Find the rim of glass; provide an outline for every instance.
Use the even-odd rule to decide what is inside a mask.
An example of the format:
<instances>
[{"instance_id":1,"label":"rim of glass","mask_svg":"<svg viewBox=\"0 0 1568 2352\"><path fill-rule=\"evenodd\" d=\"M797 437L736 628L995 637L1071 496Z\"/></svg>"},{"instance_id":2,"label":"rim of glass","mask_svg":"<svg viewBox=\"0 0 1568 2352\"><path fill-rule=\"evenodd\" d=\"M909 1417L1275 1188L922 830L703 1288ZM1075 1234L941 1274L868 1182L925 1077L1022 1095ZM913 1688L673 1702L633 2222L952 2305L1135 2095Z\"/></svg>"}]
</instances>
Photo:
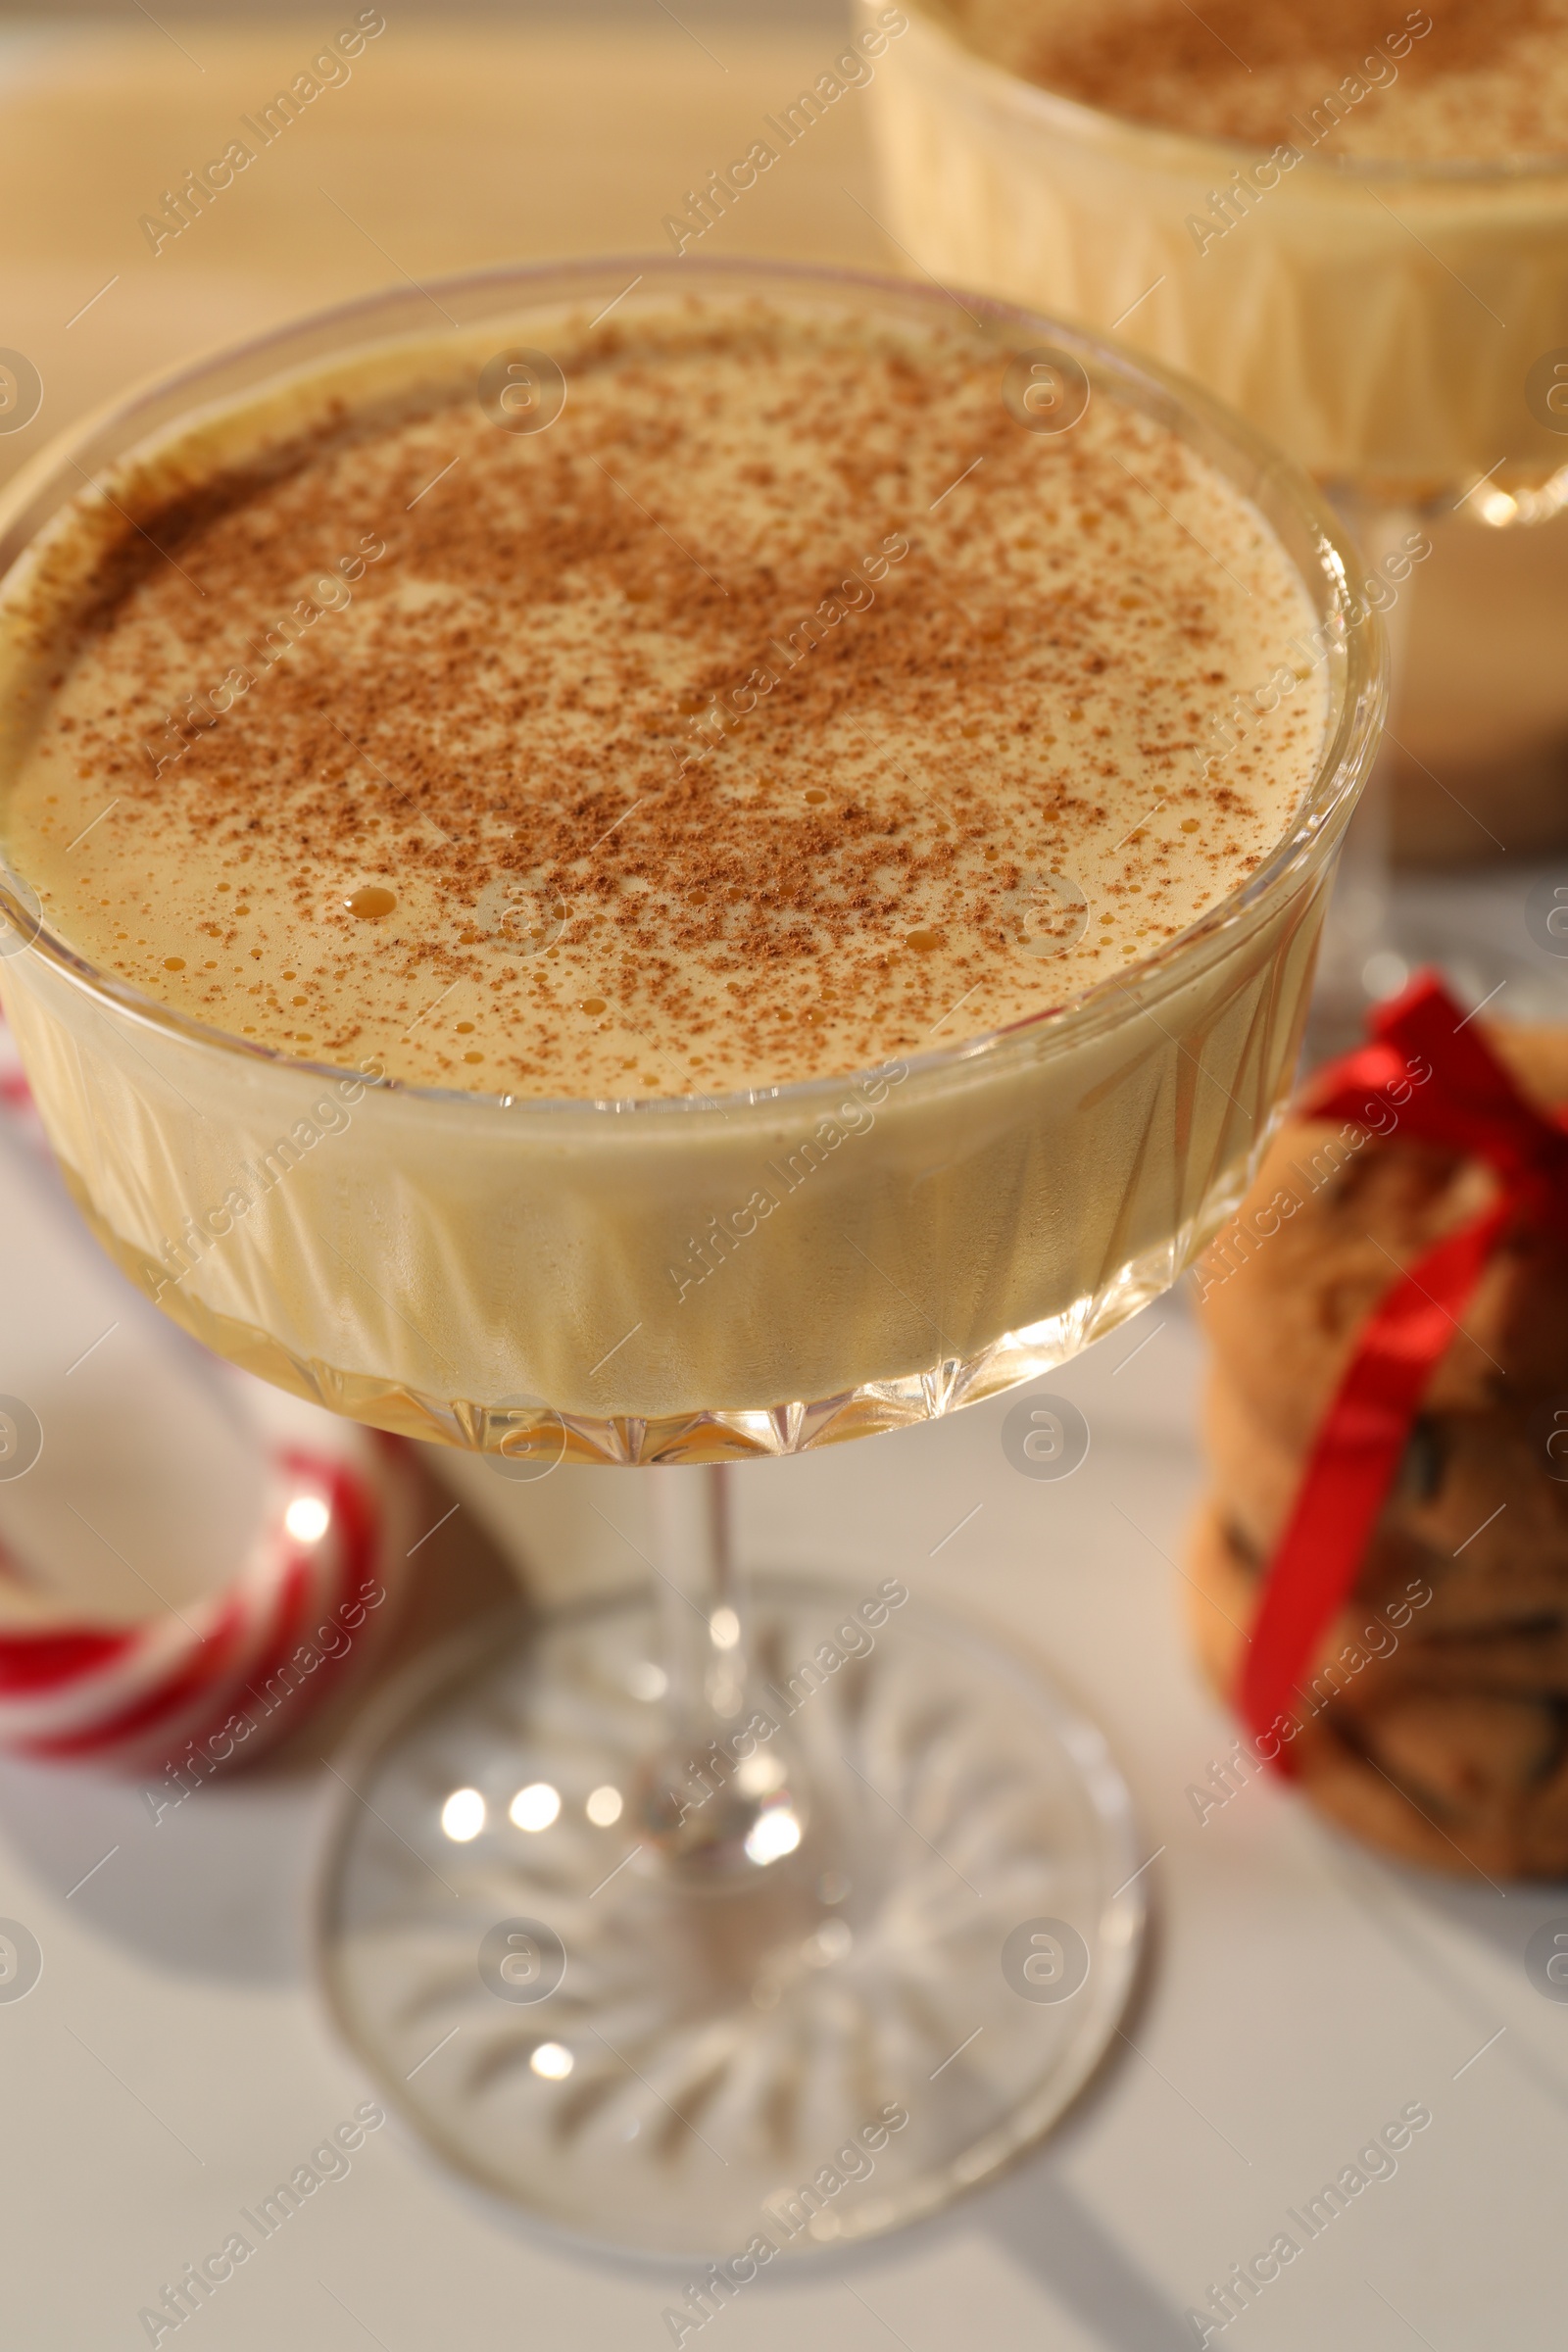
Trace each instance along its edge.
<instances>
[{"instance_id":1,"label":"rim of glass","mask_svg":"<svg viewBox=\"0 0 1568 2352\"><path fill-rule=\"evenodd\" d=\"M1039 117L1043 124L1083 140L1132 139L1185 161L1190 168L1206 168L1203 159L1222 162L1227 169L1274 150L1263 143L1186 131L1175 127L1147 122L1079 101L1030 80L974 46L936 0L903 0L924 27L939 34L972 72L996 84L1014 106ZM1368 180L1430 185L1434 190L1478 187L1511 187L1534 180L1559 183L1568 193L1568 153L1556 152L1500 159L1329 156L1311 150L1299 158L1324 188Z\"/></svg>"},{"instance_id":2,"label":"rim of glass","mask_svg":"<svg viewBox=\"0 0 1568 2352\"><path fill-rule=\"evenodd\" d=\"M1386 644L1375 610L1354 626L1346 618L1354 550L1345 526L1305 472L1230 409L1180 373L1101 336L998 298L854 270L787 262L632 255L492 268L436 278L411 290L395 286L310 313L242 342L220 345L140 381L51 439L0 493L0 598L36 536L92 477L77 456L115 465L181 419L249 398L294 370L405 339L440 295L461 306L497 298L457 318L454 332L465 335L493 316L511 325L527 310L555 308L619 287L618 301L633 292L625 276L664 297L699 284L738 300L762 294L833 297L952 321L959 313L1016 349L1048 344L1083 368L1091 382L1193 441L1183 425L1196 424L1240 464L1226 478L1254 504L1270 489L1302 526L1328 595L1314 615L1332 627L1329 726L1316 768L1286 837L1254 874L1147 957L1011 1024L924 1054L901 1054L856 1070L712 1095L536 1098L418 1084L284 1053L189 1016L97 966L49 931L20 892L0 839L0 909L33 954L114 1012L199 1048L329 1082L347 1078L414 1101L504 1111L510 1120L540 1113L731 1115L743 1109L823 1100L897 1065L914 1079L1068 1045L1127 1012L1130 995L1178 986L1204 950L1284 896L1301 867L1321 858L1366 778L1377 744L1386 693ZM1313 582L1299 557L1285 550L1310 593Z\"/></svg>"}]
</instances>

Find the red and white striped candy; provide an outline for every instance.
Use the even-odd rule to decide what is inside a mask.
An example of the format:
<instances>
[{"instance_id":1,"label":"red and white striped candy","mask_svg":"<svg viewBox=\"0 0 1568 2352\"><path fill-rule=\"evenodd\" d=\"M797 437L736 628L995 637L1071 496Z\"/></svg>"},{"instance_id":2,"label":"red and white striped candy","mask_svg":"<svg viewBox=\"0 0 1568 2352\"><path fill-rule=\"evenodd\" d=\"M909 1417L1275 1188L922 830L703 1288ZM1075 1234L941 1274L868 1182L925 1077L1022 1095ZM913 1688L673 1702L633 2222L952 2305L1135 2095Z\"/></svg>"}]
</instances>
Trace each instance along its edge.
<instances>
[{"instance_id":1,"label":"red and white striped candy","mask_svg":"<svg viewBox=\"0 0 1568 2352\"><path fill-rule=\"evenodd\" d=\"M249 1759L289 1730L365 1661L394 1616L406 1575L414 1473L406 1446L295 1399L209 1358L211 1379L232 1384L236 1412L270 1466L264 1507L251 1534L237 1533L233 1563L215 1561L209 1594L134 1624L0 1624L0 1749L35 1758L169 1776L182 1788L227 1761ZM54 1164L13 1041L0 1020L0 1119ZM59 1243L43 1222L8 1239L17 1247L46 1250Z\"/></svg>"},{"instance_id":2,"label":"red and white striped candy","mask_svg":"<svg viewBox=\"0 0 1568 2352\"><path fill-rule=\"evenodd\" d=\"M406 1570L412 1469L400 1444L270 1394L257 1440L268 1441L262 1422L285 1424L271 1440L267 1498L248 1553L207 1598L125 1628L80 1624L0 1631L0 1748L38 1759L78 1762L144 1774L171 1766L198 1776L254 1755L293 1726L369 1653L393 1616Z\"/></svg>"}]
</instances>

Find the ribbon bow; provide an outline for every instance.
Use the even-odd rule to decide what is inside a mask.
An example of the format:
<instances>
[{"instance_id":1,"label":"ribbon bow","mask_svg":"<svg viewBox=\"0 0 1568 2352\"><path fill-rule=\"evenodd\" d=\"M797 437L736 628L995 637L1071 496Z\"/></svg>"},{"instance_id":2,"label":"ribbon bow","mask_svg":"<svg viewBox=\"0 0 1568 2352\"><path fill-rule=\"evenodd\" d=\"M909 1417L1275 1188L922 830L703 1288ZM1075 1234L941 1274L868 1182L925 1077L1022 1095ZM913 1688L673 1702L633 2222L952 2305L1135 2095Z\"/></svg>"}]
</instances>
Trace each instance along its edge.
<instances>
[{"instance_id":1,"label":"ribbon bow","mask_svg":"<svg viewBox=\"0 0 1568 2352\"><path fill-rule=\"evenodd\" d=\"M1276 1728L1291 1712L1297 1683L1351 1591L1375 1524L1399 1465L1424 1393L1463 1315L1494 1245L1508 1226L1549 1218L1568 1227L1568 1123L1544 1113L1529 1102L1434 975L1427 972L1372 1018L1374 1042L1324 1068L1304 1091L1298 1108L1304 1117L1371 1123L1380 1104L1393 1111L1403 1134L1488 1163L1499 1179L1497 1200L1404 1269L1372 1312L1315 1440L1294 1506L1271 1561L1238 1687L1238 1706L1255 1739L1274 1731L1276 1760L1291 1770ZM1411 1072L1427 1064L1417 1092Z\"/></svg>"}]
</instances>

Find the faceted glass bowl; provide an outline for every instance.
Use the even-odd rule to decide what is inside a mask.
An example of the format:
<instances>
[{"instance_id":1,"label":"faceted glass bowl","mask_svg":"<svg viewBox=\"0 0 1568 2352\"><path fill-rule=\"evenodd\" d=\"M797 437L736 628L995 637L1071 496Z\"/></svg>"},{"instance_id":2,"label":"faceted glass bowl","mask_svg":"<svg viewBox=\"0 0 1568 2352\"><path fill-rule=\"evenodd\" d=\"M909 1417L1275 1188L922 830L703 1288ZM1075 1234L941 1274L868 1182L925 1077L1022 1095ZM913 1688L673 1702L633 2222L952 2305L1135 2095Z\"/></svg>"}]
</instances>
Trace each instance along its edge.
<instances>
[{"instance_id":1,"label":"faceted glass bowl","mask_svg":"<svg viewBox=\"0 0 1568 2352\"><path fill-rule=\"evenodd\" d=\"M604 264L488 272L438 289L458 334L525 339L573 303L587 316L620 294L624 318L688 289L859 318L972 320L998 361L1047 340L1102 396L1127 403L1176 431L1256 504L1297 566L1327 643L1328 725L1320 766L1287 838L1245 887L1126 974L1004 1031L858 1075L713 1098L545 1102L390 1084L270 1052L183 1016L88 964L39 923L23 885L0 876L18 953L0 958L0 991L47 1128L83 1212L122 1265L201 1341L281 1386L384 1428L466 1446L616 1463L783 1452L926 1418L1009 1385L1070 1354L1171 1282L1239 1197L1293 1072L1331 860L1372 752L1382 688L1378 630L1345 595L1350 556L1333 516L1302 476L1204 397L1099 342L1003 304L829 271L675 262ZM426 295L403 291L346 307L141 389L42 455L0 501L0 567L8 572L80 486L184 417L252 395L290 372L429 333ZM674 1284L707 1221L723 1219L732 1237L711 1281ZM15 730L29 688L27 651L0 645L0 713ZM777 1212L736 1238L737 1212L765 1184Z\"/></svg>"},{"instance_id":2,"label":"faceted glass bowl","mask_svg":"<svg viewBox=\"0 0 1568 2352\"><path fill-rule=\"evenodd\" d=\"M1108 332L1204 384L1321 478L1406 505L1461 490L1503 465L1503 483L1544 479L1568 460L1568 444L1528 404L1527 381L1539 362L1568 346L1568 159L1523 159L1510 164L1333 160L1315 149L1284 171L1252 147L1127 121L1048 91L981 56L941 0L907 0L908 28L880 55L870 94L891 233L934 276L1045 308Z\"/></svg>"}]
</instances>

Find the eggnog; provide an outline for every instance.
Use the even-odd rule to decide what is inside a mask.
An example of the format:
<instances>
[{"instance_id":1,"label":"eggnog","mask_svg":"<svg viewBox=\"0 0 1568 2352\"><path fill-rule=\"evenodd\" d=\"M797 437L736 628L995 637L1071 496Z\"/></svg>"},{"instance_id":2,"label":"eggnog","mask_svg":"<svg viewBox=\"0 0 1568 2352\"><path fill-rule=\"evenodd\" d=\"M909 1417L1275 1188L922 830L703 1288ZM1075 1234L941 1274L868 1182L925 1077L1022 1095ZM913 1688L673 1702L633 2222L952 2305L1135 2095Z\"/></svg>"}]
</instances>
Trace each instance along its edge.
<instances>
[{"instance_id":1,"label":"eggnog","mask_svg":"<svg viewBox=\"0 0 1568 2352\"><path fill-rule=\"evenodd\" d=\"M449 354L404 354L402 371L337 408L319 380L267 417L243 414L172 445L63 526L34 595L61 581L62 675L6 787L5 838L53 928L91 963L189 1016L290 1056L375 1066L403 1082L555 1100L704 1095L836 1075L1009 1026L1128 969L1236 889L1286 834L1322 749L1324 691L1302 587L1256 510L1172 431L1108 400L1046 433L1000 354L970 337L705 315L700 307L564 343L564 410L547 430L513 432L462 383L434 389ZM1233 704L1283 669L1293 690L1261 732L1208 762ZM94 542L91 599L73 563Z\"/></svg>"},{"instance_id":2,"label":"eggnog","mask_svg":"<svg viewBox=\"0 0 1568 2352\"><path fill-rule=\"evenodd\" d=\"M385 1426L484 1448L542 1446L605 1461L799 1447L946 1410L1070 1352L1166 1283L1237 1196L1293 1070L1332 849L1369 756L1378 699L1375 649L1306 488L1180 396L1057 330L890 287L781 274L760 289L679 265L641 296L594 278L594 298L440 335L382 337L197 404L81 489L74 471L0 592L0 801L13 902L37 907L38 939L0 960L0 988L52 1139L86 1213L122 1265L207 1343L285 1386Z\"/></svg>"}]
</instances>

